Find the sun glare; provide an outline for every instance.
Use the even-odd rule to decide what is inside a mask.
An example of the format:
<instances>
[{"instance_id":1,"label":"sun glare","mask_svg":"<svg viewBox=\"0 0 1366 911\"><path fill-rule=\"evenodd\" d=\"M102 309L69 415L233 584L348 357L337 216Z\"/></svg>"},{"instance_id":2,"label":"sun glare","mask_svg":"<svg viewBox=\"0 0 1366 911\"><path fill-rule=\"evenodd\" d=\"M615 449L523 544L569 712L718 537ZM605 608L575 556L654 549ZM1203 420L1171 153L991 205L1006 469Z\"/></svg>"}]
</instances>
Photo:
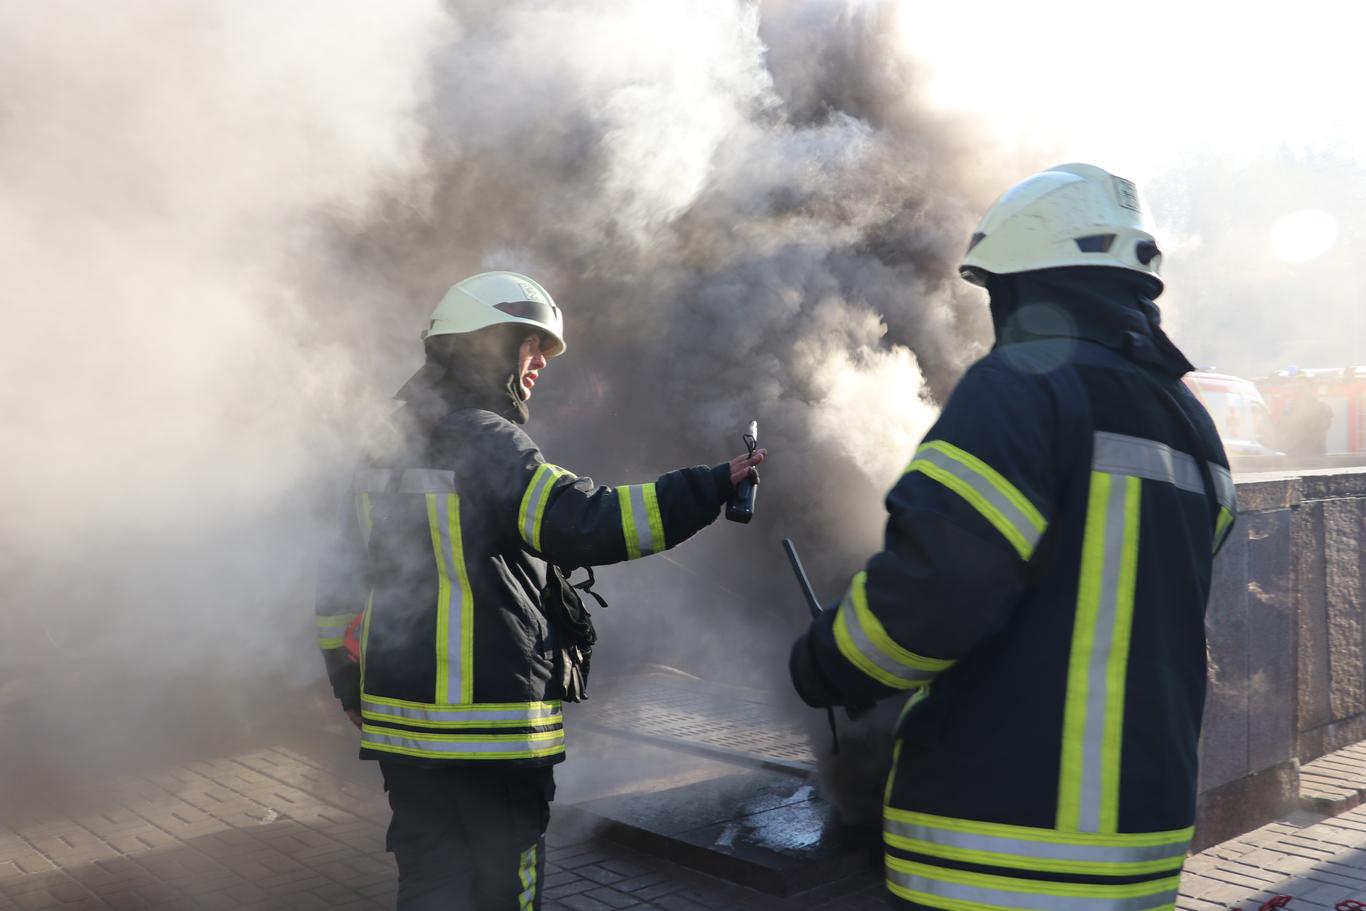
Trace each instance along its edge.
<instances>
[{"instance_id":1,"label":"sun glare","mask_svg":"<svg viewBox=\"0 0 1366 911\"><path fill-rule=\"evenodd\" d=\"M1289 263L1304 263L1324 255L1335 245L1339 232L1337 219L1331 214L1321 209L1307 208L1290 213L1277 220L1270 228L1270 238L1273 252L1277 259Z\"/></svg>"}]
</instances>

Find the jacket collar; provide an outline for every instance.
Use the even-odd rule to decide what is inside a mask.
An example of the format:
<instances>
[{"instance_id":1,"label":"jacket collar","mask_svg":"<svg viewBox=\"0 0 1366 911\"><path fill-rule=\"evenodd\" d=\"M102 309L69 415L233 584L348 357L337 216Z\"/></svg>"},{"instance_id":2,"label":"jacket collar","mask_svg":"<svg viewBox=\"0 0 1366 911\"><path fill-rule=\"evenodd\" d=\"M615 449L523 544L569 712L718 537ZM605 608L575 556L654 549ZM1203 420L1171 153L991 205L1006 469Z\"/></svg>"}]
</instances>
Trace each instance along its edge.
<instances>
[{"instance_id":1,"label":"jacket collar","mask_svg":"<svg viewBox=\"0 0 1366 911\"><path fill-rule=\"evenodd\" d=\"M1119 269L1096 267L1067 267L992 277L989 287L997 347L1043 338L1074 338L1096 342L1140 364L1177 378L1195 369L1160 327L1160 312L1153 300L1158 287L1142 275Z\"/></svg>"}]
</instances>

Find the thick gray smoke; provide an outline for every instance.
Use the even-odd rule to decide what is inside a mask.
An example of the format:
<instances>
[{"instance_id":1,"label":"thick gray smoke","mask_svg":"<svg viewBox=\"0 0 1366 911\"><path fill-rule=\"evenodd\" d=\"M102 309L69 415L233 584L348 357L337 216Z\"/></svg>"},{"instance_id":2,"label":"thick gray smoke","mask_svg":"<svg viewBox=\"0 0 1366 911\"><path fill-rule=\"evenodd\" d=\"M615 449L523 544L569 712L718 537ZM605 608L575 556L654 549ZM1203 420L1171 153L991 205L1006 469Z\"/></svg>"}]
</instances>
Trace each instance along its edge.
<instances>
[{"instance_id":1,"label":"thick gray smoke","mask_svg":"<svg viewBox=\"0 0 1366 911\"><path fill-rule=\"evenodd\" d=\"M600 574L612 607L598 616L603 638L597 668L660 664L787 693L785 656L808 616L778 546L781 536L796 538L827 604L881 542L882 499L936 413L936 404L990 335L984 304L958 281L954 267L977 212L1006 182L969 131L928 114L917 98L915 72L897 48L890 4L834 2L637 4L606 0L571 5L526 0L459 5L460 38L440 52L430 146L431 206L418 210L397 204L363 229L338 228L338 247L349 263L324 294L343 298L355 275L381 274L403 308L371 314L375 335L410 369L417 355L416 331L446 284L466 274L497 267L526 271L548 286L566 311L568 354L550 365L536 391L529 430L551 460L609 483L641 482L677 465L718 462L738 451L740 430L755 417L771 454L752 527L717 526L671 555ZM884 718L875 727L862 782L879 782L887 754ZM824 715L793 705L825 744Z\"/></svg>"},{"instance_id":2,"label":"thick gray smoke","mask_svg":"<svg viewBox=\"0 0 1366 911\"><path fill-rule=\"evenodd\" d=\"M715 527L671 555L605 573L602 666L657 663L784 690L786 648L807 620L777 541L796 537L827 603L880 542L881 500L953 382L990 336L984 304L957 281L953 268L976 213L1011 179L980 138L920 105L915 72L895 45L889 3L822 0L774 3L503 0L376 9L363 3L163 4L147 0L104 13L86 4L11 5L0 12L0 259L18 326L4 336L6 661L0 696L18 704L32 691L102 696L89 711L131 726L129 705L181 705L207 729L261 716L249 699L266 684L308 685L320 676L309 617L313 552L331 517L331 495L364 428L421 357L416 335L446 285L477 270L508 267L536 276L564 307L569 348L538 384L529 429L551 460L609 483L641 482L677 465L718 462L738 452L740 430L755 417L770 453L754 525ZM62 749L75 734L46 731L37 751Z\"/></svg>"},{"instance_id":3,"label":"thick gray smoke","mask_svg":"<svg viewBox=\"0 0 1366 911\"><path fill-rule=\"evenodd\" d=\"M253 703L264 683L301 685L318 677L317 657L307 655L315 504L341 444L337 433L367 408L359 393L370 381L363 353L337 343L347 303L308 296L301 278L324 266L320 224L372 219L376 200L415 192L424 161L421 113L428 97L430 55L453 36L453 23L437 3L410 2L375 17L372 3L313 0L292 4L129 1L111 5L58 1L0 4L0 263L7 324L0 342L4 518L0 525L0 713L7 719L3 754L34 766L85 760L108 766L115 746L138 744L154 752L183 739L220 735L270 715Z\"/></svg>"}]
</instances>

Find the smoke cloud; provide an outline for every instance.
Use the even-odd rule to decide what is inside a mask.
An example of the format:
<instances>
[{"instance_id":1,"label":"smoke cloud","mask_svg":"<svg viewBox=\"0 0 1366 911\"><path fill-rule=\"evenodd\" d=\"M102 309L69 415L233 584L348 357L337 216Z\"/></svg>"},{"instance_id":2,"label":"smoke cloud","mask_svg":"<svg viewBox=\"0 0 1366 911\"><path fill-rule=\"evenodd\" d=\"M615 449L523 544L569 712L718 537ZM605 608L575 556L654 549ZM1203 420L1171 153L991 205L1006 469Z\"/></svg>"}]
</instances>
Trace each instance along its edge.
<instances>
[{"instance_id":1,"label":"smoke cloud","mask_svg":"<svg viewBox=\"0 0 1366 911\"><path fill-rule=\"evenodd\" d=\"M603 573L602 652L594 667L660 664L785 692L786 650L807 619L777 543L794 536L827 603L880 542L883 497L962 369L984 350L991 331L982 299L956 279L954 266L977 213L1024 168L1006 165L976 133L922 105L915 70L896 45L890 3L831 0L641 4L623 0L409 3L384 11L360 2L165 4L145 0L109 11L63 2L0 9L0 259L16 325L4 338L7 503L1 576L8 605L0 699L18 705L37 690L75 710L90 693L110 727L139 724L131 706L174 704L211 731L260 721L259 693L269 686L309 686L321 676L309 618L314 553L358 440L421 357L417 335L447 285L485 268L523 270L547 286L566 312L568 353L551 364L536 391L529 430L551 460L607 483L641 482L679 465L718 462L740 451L739 432L755 417L770 453L753 526L718 525L669 555ZM11 748L30 759L69 744L75 732L37 724Z\"/></svg>"}]
</instances>

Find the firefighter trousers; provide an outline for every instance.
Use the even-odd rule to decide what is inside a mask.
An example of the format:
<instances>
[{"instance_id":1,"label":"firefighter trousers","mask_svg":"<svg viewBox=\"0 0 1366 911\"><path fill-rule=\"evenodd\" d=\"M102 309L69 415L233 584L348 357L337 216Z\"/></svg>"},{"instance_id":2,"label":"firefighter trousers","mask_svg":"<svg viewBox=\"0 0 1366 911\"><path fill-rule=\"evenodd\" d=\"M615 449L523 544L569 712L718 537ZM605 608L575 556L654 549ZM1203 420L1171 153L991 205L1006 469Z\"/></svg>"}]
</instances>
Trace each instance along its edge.
<instances>
[{"instance_id":1,"label":"firefighter trousers","mask_svg":"<svg viewBox=\"0 0 1366 911\"><path fill-rule=\"evenodd\" d=\"M545 856L545 833L555 786L552 767L525 769L459 767L434 769L380 761L392 814L385 847L395 855L399 872L398 911L447 911L458 908L479 911L540 911Z\"/></svg>"}]
</instances>

